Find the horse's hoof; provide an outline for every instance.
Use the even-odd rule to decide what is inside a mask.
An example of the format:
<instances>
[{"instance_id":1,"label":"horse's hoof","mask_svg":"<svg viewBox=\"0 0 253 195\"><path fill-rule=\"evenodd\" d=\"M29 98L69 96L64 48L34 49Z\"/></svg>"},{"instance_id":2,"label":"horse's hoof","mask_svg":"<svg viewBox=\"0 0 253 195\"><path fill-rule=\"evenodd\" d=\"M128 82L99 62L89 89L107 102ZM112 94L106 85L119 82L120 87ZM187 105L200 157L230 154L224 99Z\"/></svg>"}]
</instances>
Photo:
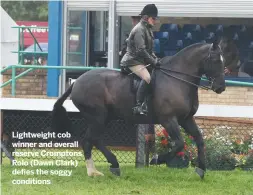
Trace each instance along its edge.
<instances>
[{"instance_id":1,"label":"horse's hoof","mask_svg":"<svg viewBox=\"0 0 253 195\"><path fill-rule=\"evenodd\" d=\"M110 168L110 172L117 176L120 176L121 172L120 174L120 168Z\"/></svg>"},{"instance_id":2,"label":"horse's hoof","mask_svg":"<svg viewBox=\"0 0 253 195\"><path fill-rule=\"evenodd\" d=\"M158 155L157 155L153 156L153 157L150 162L149 164L152 165L159 165L167 163L166 162L161 160L161 159L158 158Z\"/></svg>"},{"instance_id":3,"label":"horse's hoof","mask_svg":"<svg viewBox=\"0 0 253 195\"><path fill-rule=\"evenodd\" d=\"M204 177L205 171L200 168L196 167L195 171L200 177L202 180Z\"/></svg>"},{"instance_id":4,"label":"horse's hoof","mask_svg":"<svg viewBox=\"0 0 253 195\"><path fill-rule=\"evenodd\" d=\"M152 165L158 165L158 159L156 158L152 158L149 164Z\"/></svg>"},{"instance_id":5,"label":"horse's hoof","mask_svg":"<svg viewBox=\"0 0 253 195\"><path fill-rule=\"evenodd\" d=\"M87 171L88 176L92 177L95 176L104 176L104 174L96 170L91 170Z\"/></svg>"},{"instance_id":6,"label":"horse's hoof","mask_svg":"<svg viewBox=\"0 0 253 195\"><path fill-rule=\"evenodd\" d=\"M152 165L158 165L159 164L158 161L158 154L157 154L153 155L153 156L149 164Z\"/></svg>"}]
</instances>

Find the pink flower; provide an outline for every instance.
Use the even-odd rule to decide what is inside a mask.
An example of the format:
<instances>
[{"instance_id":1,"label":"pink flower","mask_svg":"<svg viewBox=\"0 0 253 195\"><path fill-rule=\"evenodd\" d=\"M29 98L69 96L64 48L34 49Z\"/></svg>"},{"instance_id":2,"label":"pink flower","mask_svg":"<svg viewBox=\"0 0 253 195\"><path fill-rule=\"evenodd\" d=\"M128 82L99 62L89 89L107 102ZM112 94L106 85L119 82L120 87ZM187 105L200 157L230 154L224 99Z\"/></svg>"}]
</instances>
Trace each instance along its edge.
<instances>
[{"instance_id":1,"label":"pink flower","mask_svg":"<svg viewBox=\"0 0 253 195\"><path fill-rule=\"evenodd\" d=\"M161 144L164 146L168 145L168 140L167 139L163 139L162 141L161 139Z\"/></svg>"},{"instance_id":2,"label":"pink flower","mask_svg":"<svg viewBox=\"0 0 253 195\"><path fill-rule=\"evenodd\" d=\"M177 155L178 156L184 157L182 156L184 156L184 152L180 151L182 152L178 152Z\"/></svg>"},{"instance_id":3,"label":"pink flower","mask_svg":"<svg viewBox=\"0 0 253 195\"><path fill-rule=\"evenodd\" d=\"M167 129L163 129L162 131L165 137L168 137L169 136L166 130Z\"/></svg>"}]
</instances>

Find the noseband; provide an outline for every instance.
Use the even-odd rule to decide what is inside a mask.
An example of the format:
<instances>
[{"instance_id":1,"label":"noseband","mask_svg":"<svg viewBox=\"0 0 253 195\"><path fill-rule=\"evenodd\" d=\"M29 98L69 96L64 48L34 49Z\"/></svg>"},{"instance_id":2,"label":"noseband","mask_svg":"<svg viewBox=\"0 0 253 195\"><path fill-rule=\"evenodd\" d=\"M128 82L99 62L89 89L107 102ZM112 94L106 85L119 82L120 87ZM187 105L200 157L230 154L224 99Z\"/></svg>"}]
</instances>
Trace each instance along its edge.
<instances>
[{"instance_id":1,"label":"noseband","mask_svg":"<svg viewBox=\"0 0 253 195\"><path fill-rule=\"evenodd\" d=\"M205 75L207 78L210 84L210 86L198 85L192 82L188 81L184 79L182 79L169 73L170 72L176 73L188 76L195 78L202 79L202 76L198 76L182 72L176 71L171 69L159 67L155 69L161 69L159 70L168 76L172 77L178 80L180 80L193 86L199 87L206 90L211 90L213 86L214 80L215 82L215 77L206 75L206 73ZM211 64L212 59L212 55L220 55L220 59L222 62L223 64L224 60L222 53L221 47L218 44L219 51L212 51L213 44L210 45L212 46L210 46L207 58L205 59L204 68L205 72L208 70L211 72L212 72L212 62Z\"/></svg>"}]
</instances>

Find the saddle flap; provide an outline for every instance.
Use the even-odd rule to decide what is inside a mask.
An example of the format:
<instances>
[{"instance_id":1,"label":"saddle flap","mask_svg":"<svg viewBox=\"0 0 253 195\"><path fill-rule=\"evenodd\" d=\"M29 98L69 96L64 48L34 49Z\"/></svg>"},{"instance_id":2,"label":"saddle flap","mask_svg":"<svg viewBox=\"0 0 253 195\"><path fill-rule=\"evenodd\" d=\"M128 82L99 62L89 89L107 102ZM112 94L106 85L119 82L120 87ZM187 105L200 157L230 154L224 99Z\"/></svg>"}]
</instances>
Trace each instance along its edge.
<instances>
[{"instance_id":1,"label":"saddle flap","mask_svg":"<svg viewBox=\"0 0 253 195\"><path fill-rule=\"evenodd\" d=\"M140 77L135 74L127 67L121 66L121 71L124 75L128 75L130 78L130 83L131 91L134 93L136 93L140 83L141 79ZM149 83L153 86L154 86L155 76L155 69L153 69L151 75L151 83Z\"/></svg>"}]
</instances>

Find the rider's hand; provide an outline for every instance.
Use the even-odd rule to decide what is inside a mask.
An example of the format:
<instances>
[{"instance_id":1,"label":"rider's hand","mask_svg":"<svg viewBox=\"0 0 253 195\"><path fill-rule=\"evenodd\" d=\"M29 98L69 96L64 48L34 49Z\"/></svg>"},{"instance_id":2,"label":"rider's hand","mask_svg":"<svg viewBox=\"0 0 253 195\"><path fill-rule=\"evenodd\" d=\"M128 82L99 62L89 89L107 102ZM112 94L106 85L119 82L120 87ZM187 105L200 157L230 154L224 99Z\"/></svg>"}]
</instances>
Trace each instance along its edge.
<instances>
[{"instance_id":1,"label":"rider's hand","mask_svg":"<svg viewBox=\"0 0 253 195\"><path fill-rule=\"evenodd\" d=\"M155 68L156 67L160 68L159 67L161 66L161 63L158 57L156 60Z\"/></svg>"},{"instance_id":2,"label":"rider's hand","mask_svg":"<svg viewBox=\"0 0 253 195\"><path fill-rule=\"evenodd\" d=\"M227 75L231 74L231 72L226 66L224 70L225 75Z\"/></svg>"}]
</instances>

